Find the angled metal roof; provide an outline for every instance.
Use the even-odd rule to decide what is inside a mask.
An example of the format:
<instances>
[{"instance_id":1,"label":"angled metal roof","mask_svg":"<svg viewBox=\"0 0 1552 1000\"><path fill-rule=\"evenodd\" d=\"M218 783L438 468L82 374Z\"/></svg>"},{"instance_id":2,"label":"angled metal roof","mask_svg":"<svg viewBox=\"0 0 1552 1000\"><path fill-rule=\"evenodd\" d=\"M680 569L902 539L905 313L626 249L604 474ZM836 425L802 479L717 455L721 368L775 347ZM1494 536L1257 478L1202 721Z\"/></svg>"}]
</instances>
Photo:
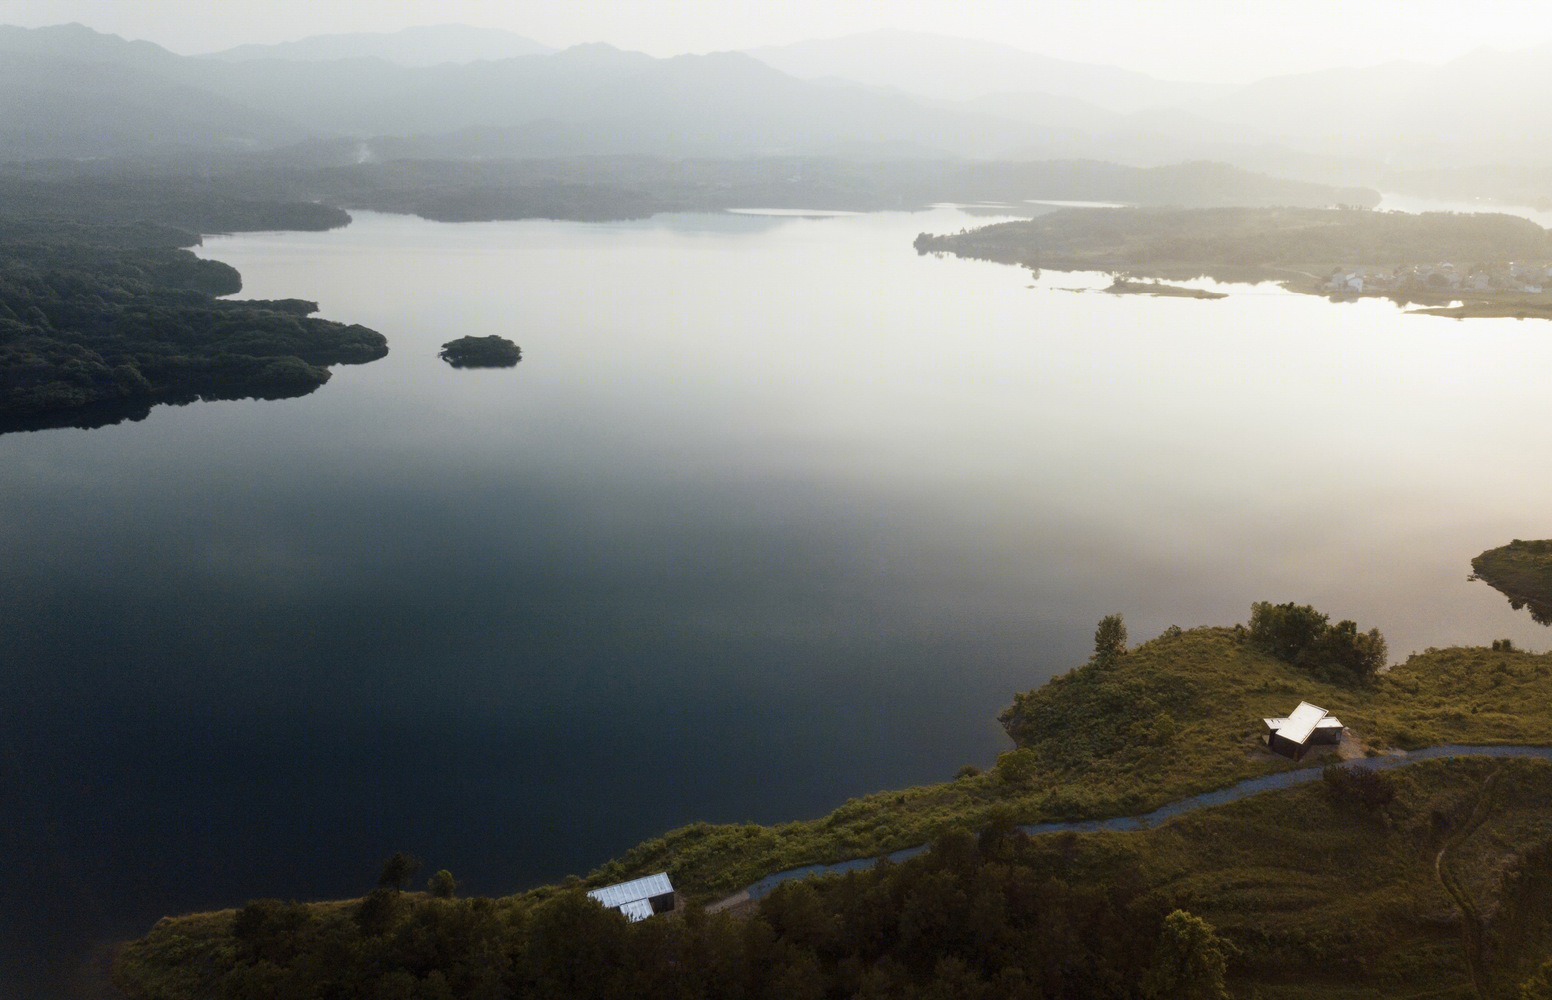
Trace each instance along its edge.
<instances>
[{"instance_id":1,"label":"angled metal roof","mask_svg":"<svg viewBox=\"0 0 1552 1000\"><path fill-rule=\"evenodd\" d=\"M596 900L606 907L623 909L629 904L674 892L672 885L666 873L659 873L650 876L589 891L588 896ZM650 904L646 915L651 916Z\"/></svg>"},{"instance_id":2,"label":"angled metal roof","mask_svg":"<svg viewBox=\"0 0 1552 1000\"><path fill-rule=\"evenodd\" d=\"M655 914L649 899L640 899L620 905L617 909L627 917L628 921L633 923L650 918Z\"/></svg>"},{"instance_id":3,"label":"angled metal roof","mask_svg":"<svg viewBox=\"0 0 1552 1000\"><path fill-rule=\"evenodd\" d=\"M1342 723L1335 716L1325 715L1316 725L1315 729L1342 728ZM1274 731L1279 730L1288 724L1289 718L1267 718L1262 721L1270 729Z\"/></svg>"},{"instance_id":4,"label":"angled metal roof","mask_svg":"<svg viewBox=\"0 0 1552 1000\"><path fill-rule=\"evenodd\" d=\"M1298 744L1305 743L1323 718L1328 714L1327 710L1303 701L1288 717L1285 724L1278 729L1277 735Z\"/></svg>"}]
</instances>

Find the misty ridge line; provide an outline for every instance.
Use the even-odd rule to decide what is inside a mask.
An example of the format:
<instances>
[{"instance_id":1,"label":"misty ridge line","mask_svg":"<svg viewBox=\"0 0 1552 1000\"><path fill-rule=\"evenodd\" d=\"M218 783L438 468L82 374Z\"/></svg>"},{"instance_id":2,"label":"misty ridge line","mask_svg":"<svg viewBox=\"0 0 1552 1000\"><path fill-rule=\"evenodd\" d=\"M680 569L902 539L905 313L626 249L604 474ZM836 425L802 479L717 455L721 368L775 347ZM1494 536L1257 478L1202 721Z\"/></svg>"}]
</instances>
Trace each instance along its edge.
<instances>
[{"instance_id":1,"label":"misty ridge line","mask_svg":"<svg viewBox=\"0 0 1552 1000\"><path fill-rule=\"evenodd\" d=\"M1506 113L1507 95L1539 92L1550 81L1547 45L1509 53L1477 53L1434 67L1406 63L1275 77L1236 87L1167 81L1116 67L1071 62L996 44L890 31L755 50L658 58L596 42L557 51L513 33L448 25L389 33L321 36L194 57L72 24L38 29L0 27L0 131L10 159L93 158L200 153L253 154L341 138L390 140L390 155L446 159L635 155L670 157L826 156L853 159L1099 160L1144 167L1201 159L1326 184L1395 186L1398 173L1492 168L1494 182L1524 199L1527 183L1510 177L1552 159L1552 109L1518 100ZM1429 193L1449 193L1462 179L1435 176Z\"/></svg>"}]
</instances>

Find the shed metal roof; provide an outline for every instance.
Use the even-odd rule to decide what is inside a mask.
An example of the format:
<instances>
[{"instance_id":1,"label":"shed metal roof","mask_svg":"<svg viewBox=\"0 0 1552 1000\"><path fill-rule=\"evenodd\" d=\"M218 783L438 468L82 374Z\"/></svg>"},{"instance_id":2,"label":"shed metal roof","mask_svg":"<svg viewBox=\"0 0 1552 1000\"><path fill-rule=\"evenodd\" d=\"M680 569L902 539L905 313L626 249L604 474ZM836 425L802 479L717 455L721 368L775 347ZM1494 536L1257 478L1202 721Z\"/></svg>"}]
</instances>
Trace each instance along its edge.
<instances>
[{"instance_id":1,"label":"shed metal roof","mask_svg":"<svg viewBox=\"0 0 1552 1000\"><path fill-rule=\"evenodd\" d=\"M622 908L629 904L674 892L672 885L666 873L659 873L650 876L589 891L587 895L609 908Z\"/></svg>"},{"instance_id":2,"label":"shed metal roof","mask_svg":"<svg viewBox=\"0 0 1552 1000\"><path fill-rule=\"evenodd\" d=\"M1279 728L1277 735L1298 744L1305 743L1321 720L1328 714L1327 710L1306 702L1301 701L1297 708L1292 712L1283 726Z\"/></svg>"},{"instance_id":3,"label":"shed metal roof","mask_svg":"<svg viewBox=\"0 0 1552 1000\"><path fill-rule=\"evenodd\" d=\"M1337 717L1326 715L1316 725L1315 729L1342 728L1342 724ZM1271 730L1276 731L1281 729L1288 724L1289 718L1268 718L1263 720L1265 725Z\"/></svg>"},{"instance_id":4,"label":"shed metal roof","mask_svg":"<svg viewBox=\"0 0 1552 1000\"><path fill-rule=\"evenodd\" d=\"M621 905L617 908L632 923L647 919L655 914L649 899L639 899Z\"/></svg>"}]
</instances>

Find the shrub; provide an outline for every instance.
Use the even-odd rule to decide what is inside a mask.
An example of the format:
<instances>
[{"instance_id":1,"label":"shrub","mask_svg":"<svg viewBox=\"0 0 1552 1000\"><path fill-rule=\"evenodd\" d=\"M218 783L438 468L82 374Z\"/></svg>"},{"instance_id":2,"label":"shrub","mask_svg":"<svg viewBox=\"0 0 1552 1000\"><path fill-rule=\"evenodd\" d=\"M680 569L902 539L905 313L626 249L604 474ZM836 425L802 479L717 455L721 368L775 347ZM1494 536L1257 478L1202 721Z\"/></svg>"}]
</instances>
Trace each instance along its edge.
<instances>
[{"instance_id":1,"label":"shrub","mask_svg":"<svg viewBox=\"0 0 1552 1000\"><path fill-rule=\"evenodd\" d=\"M1252 606L1249 630L1251 640L1273 655L1288 662L1294 662L1298 656L1311 646L1327 627L1329 618L1308 605L1295 605L1291 602L1275 606L1269 602L1255 602Z\"/></svg>"},{"instance_id":2,"label":"shrub","mask_svg":"<svg viewBox=\"0 0 1552 1000\"><path fill-rule=\"evenodd\" d=\"M1330 626L1328 616L1307 605L1284 604L1274 605L1269 602L1258 602L1252 605L1249 635L1252 642L1270 654L1295 665L1324 680L1348 684L1368 682L1387 661L1388 651L1384 638L1376 628L1362 634L1354 621L1346 620Z\"/></svg>"},{"instance_id":3,"label":"shrub","mask_svg":"<svg viewBox=\"0 0 1552 1000\"><path fill-rule=\"evenodd\" d=\"M1395 795L1395 785L1389 775L1368 767L1344 767L1340 765L1328 765L1321 773L1328 797L1334 805L1343 808L1356 808L1372 812L1390 803Z\"/></svg>"},{"instance_id":4,"label":"shrub","mask_svg":"<svg viewBox=\"0 0 1552 1000\"><path fill-rule=\"evenodd\" d=\"M1025 784L1032 780L1037 770L1038 760L1034 751L1026 748L1020 748L1000 754L994 769L999 778L1010 784Z\"/></svg>"},{"instance_id":5,"label":"shrub","mask_svg":"<svg viewBox=\"0 0 1552 1000\"><path fill-rule=\"evenodd\" d=\"M443 869L438 871L428 880L427 885L428 890L433 897L447 899L453 898L458 887L458 882L449 870Z\"/></svg>"}]
</instances>

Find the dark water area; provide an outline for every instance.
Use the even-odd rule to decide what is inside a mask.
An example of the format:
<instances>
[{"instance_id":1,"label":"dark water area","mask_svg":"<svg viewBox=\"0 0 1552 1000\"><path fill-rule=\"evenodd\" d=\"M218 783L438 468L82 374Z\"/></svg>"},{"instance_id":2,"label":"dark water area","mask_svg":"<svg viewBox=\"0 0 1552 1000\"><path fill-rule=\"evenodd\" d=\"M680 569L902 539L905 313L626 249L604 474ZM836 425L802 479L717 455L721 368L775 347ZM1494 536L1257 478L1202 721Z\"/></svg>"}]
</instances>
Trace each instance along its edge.
<instances>
[{"instance_id":1,"label":"dark water area","mask_svg":"<svg viewBox=\"0 0 1552 1000\"><path fill-rule=\"evenodd\" d=\"M1122 611L1137 642L1168 626L1239 622L1255 599L1303 601L1386 632L1395 659L1414 649L1504 637L1539 650L1548 634L1468 575L1470 556L1514 537L1546 537L1546 393L1552 326L1506 321L1455 323L1253 288L1217 302L1111 297L1060 290L1109 278L1047 274L913 254L913 235L977 223L956 210L822 219L684 215L631 224L441 224L366 213L344 231L212 238L202 252L242 271L246 296L315 298L325 318L364 323L389 337L390 354L296 400L198 403L95 429L55 428L0 436L0 809L0 996L92 995L65 982L103 943L139 934L165 913L239 905L251 897L326 898L362 894L397 849L454 872L472 893L503 893L588 870L643 839L696 820L772 822L820 815L856 794L944 779L1009 747L994 718L1013 694L1083 661L1098 617ZM461 335L510 337L524 360L509 370L453 370L436 357L440 345Z\"/></svg>"}]
</instances>

